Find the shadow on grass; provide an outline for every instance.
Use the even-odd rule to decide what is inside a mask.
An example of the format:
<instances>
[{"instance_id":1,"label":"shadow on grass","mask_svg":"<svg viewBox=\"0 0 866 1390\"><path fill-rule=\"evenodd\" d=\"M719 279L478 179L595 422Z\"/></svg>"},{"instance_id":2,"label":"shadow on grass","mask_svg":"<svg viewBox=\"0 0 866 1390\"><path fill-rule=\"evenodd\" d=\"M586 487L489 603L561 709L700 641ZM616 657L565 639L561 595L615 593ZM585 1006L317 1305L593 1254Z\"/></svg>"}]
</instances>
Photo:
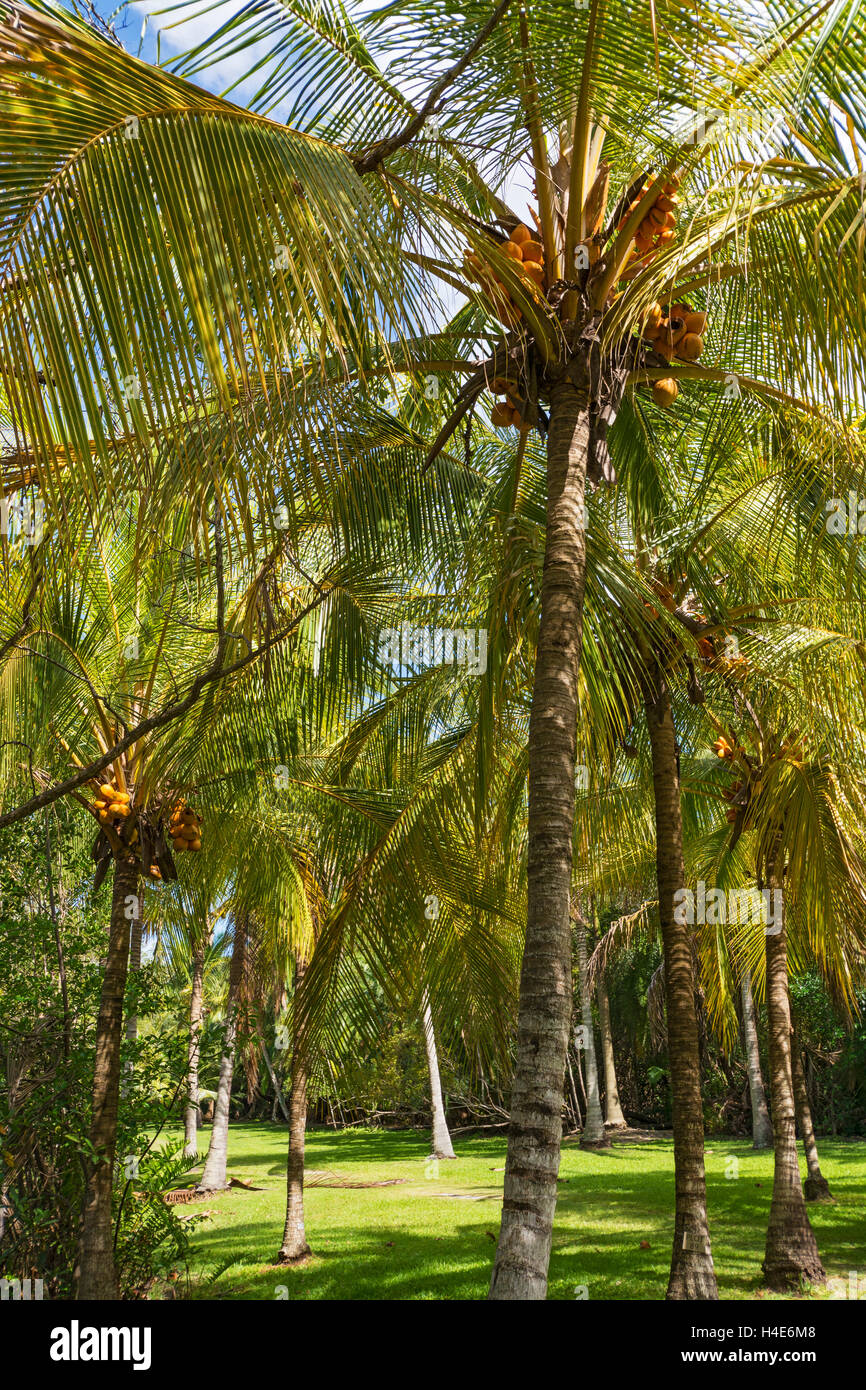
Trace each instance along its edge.
<instances>
[{"instance_id":1,"label":"shadow on grass","mask_svg":"<svg viewBox=\"0 0 866 1390\"><path fill-rule=\"evenodd\" d=\"M267 1185L262 1193L228 1193L209 1202L214 1221L193 1234L197 1282L191 1296L200 1299L471 1300L485 1298L499 1227L500 1201L464 1202L440 1195L449 1192L475 1193L501 1186L506 1144L502 1136L462 1140L458 1162L440 1164L434 1189L421 1180L430 1146L426 1135L414 1133L311 1131L307 1147L308 1168L345 1173L357 1180L398 1176L409 1178L405 1186L357 1190L311 1187L307 1194L308 1235L315 1257L301 1269L273 1266L281 1235L286 1132L284 1126L232 1125L229 1173L254 1177ZM550 1298L573 1299L586 1289L589 1299L662 1299L668 1278L674 1189L672 1145L662 1141L588 1152L564 1145L550 1272ZM757 1298L772 1188L772 1154L754 1152L748 1141L713 1138L707 1144L707 1180L711 1235L721 1298ZM838 1276L866 1261L866 1147L825 1140L820 1155L838 1203L809 1209L828 1276ZM236 1262L211 1283L207 1275L233 1256Z\"/></svg>"}]
</instances>

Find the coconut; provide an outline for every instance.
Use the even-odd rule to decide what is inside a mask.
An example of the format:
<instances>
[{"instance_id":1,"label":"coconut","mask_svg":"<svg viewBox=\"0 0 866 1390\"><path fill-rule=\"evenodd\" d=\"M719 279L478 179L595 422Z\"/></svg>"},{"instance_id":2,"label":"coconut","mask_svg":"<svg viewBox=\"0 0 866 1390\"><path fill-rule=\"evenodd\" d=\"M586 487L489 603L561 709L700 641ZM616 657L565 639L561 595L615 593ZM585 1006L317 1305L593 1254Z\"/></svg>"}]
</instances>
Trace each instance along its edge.
<instances>
[{"instance_id":1,"label":"coconut","mask_svg":"<svg viewBox=\"0 0 866 1390\"><path fill-rule=\"evenodd\" d=\"M698 334L686 332L677 346L677 355L682 358L688 361L696 361L700 356L703 350L703 340Z\"/></svg>"},{"instance_id":2,"label":"coconut","mask_svg":"<svg viewBox=\"0 0 866 1390\"><path fill-rule=\"evenodd\" d=\"M656 335L661 327L663 315L661 306L658 301L655 301L647 307L643 321L644 331L644 336L650 337Z\"/></svg>"},{"instance_id":3,"label":"coconut","mask_svg":"<svg viewBox=\"0 0 866 1390\"><path fill-rule=\"evenodd\" d=\"M202 847L202 840L198 838L190 842L188 847L190 851L196 852L200 851Z\"/></svg>"},{"instance_id":4,"label":"coconut","mask_svg":"<svg viewBox=\"0 0 866 1390\"><path fill-rule=\"evenodd\" d=\"M520 246L511 241L506 241L499 248L506 257L515 261L522 263L523 258Z\"/></svg>"},{"instance_id":5,"label":"coconut","mask_svg":"<svg viewBox=\"0 0 866 1390\"><path fill-rule=\"evenodd\" d=\"M522 244L521 249L524 262L534 262L542 265L544 261L544 249L540 242L528 240Z\"/></svg>"},{"instance_id":6,"label":"coconut","mask_svg":"<svg viewBox=\"0 0 866 1390\"><path fill-rule=\"evenodd\" d=\"M112 799L115 794L115 788L109 784L102 784L99 788L101 796L107 799Z\"/></svg>"},{"instance_id":7,"label":"coconut","mask_svg":"<svg viewBox=\"0 0 866 1390\"><path fill-rule=\"evenodd\" d=\"M706 312L689 311L685 316L686 331L691 334L702 336L705 331L707 323L707 316Z\"/></svg>"},{"instance_id":8,"label":"coconut","mask_svg":"<svg viewBox=\"0 0 866 1390\"><path fill-rule=\"evenodd\" d=\"M541 288L543 288L545 275L543 265L533 261L524 261L522 268L527 277Z\"/></svg>"},{"instance_id":9,"label":"coconut","mask_svg":"<svg viewBox=\"0 0 866 1390\"><path fill-rule=\"evenodd\" d=\"M654 400L657 405L664 408L671 408L678 394L678 384L673 378L664 378L654 382L652 390Z\"/></svg>"},{"instance_id":10,"label":"coconut","mask_svg":"<svg viewBox=\"0 0 866 1390\"><path fill-rule=\"evenodd\" d=\"M529 228L523 224L519 224L510 234L510 241L518 246L521 246L531 240L532 234Z\"/></svg>"},{"instance_id":11,"label":"coconut","mask_svg":"<svg viewBox=\"0 0 866 1390\"><path fill-rule=\"evenodd\" d=\"M511 424L512 410L505 402L497 402L494 406L491 412L491 422L494 427L499 428L506 428Z\"/></svg>"}]
</instances>

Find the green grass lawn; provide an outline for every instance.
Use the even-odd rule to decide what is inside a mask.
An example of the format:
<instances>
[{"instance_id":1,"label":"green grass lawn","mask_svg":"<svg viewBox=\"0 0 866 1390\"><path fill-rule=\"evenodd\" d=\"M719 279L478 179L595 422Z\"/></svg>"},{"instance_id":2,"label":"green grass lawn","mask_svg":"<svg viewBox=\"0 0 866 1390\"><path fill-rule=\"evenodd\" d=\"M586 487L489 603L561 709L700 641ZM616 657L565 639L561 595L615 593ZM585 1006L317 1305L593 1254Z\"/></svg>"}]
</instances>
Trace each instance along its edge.
<instances>
[{"instance_id":1,"label":"green grass lawn","mask_svg":"<svg viewBox=\"0 0 866 1390\"><path fill-rule=\"evenodd\" d=\"M307 1166L358 1180L405 1179L400 1185L369 1189L306 1188L307 1235L315 1257L302 1268L283 1269L271 1263L279 1247L284 1217L286 1129L268 1124L233 1124L230 1131L228 1176L250 1181L261 1191L234 1190L179 1210L213 1213L194 1231L191 1297L215 1299L480 1299L486 1295L498 1229L506 1139L457 1136L458 1161L430 1164L427 1135L373 1131L311 1132L307 1141ZM582 1152L574 1141L564 1143L550 1273L549 1297L570 1300L583 1285L589 1299L662 1299L669 1266L674 1193L672 1142L665 1139L619 1144L604 1152ZM760 1271L771 1192L772 1155L753 1153L748 1142L723 1138L708 1141L706 1162L710 1227L720 1295L724 1299L772 1298L763 1290ZM821 1161L837 1203L809 1207L827 1275L848 1282L848 1271L866 1269L866 1143L822 1140ZM203 1129L198 1138L206 1149L209 1130ZM861 1297L866 1297L866 1276L860 1274Z\"/></svg>"}]
</instances>

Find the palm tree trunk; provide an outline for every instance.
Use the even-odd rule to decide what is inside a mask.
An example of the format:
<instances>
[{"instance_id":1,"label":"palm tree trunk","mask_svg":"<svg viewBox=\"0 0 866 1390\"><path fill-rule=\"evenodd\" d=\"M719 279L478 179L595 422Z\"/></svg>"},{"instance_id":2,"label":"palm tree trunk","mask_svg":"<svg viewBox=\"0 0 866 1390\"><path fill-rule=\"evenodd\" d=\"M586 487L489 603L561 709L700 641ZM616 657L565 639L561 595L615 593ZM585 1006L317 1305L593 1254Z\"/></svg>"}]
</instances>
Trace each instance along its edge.
<instances>
[{"instance_id":1,"label":"palm tree trunk","mask_svg":"<svg viewBox=\"0 0 866 1390\"><path fill-rule=\"evenodd\" d=\"M428 992L425 987L423 994L423 1023L427 1061L430 1085L432 1113L432 1156L441 1160L456 1159L445 1114L433 1021Z\"/></svg>"},{"instance_id":2,"label":"palm tree trunk","mask_svg":"<svg viewBox=\"0 0 866 1390\"><path fill-rule=\"evenodd\" d=\"M97 1024L92 1109L89 1139L95 1158L86 1160L86 1178L74 1278L77 1300L115 1300L119 1298L112 1232L112 1192L117 1132L124 1000L130 944L130 899L138 903L139 866L134 856L115 859L108 953L103 979Z\"/></svg>"},{"instance_id":3,"label":"palm tree trunk","mask_svg":"<svg viewBox=\"0 0 866 1390\"><path fill-rule=\"evenodd\" d=\"M305 1042L306 1036L300 993L307 963L299 958L296 965L294 1001L294 1019L291 1094L289 1104L289 1142L287 1166L287 1203L283 1242L277 1257L277 1264L295 1264L305 1261L312 1253L306 1239L303 1192L304 1185L305 1133L307 1112L308 1060Z\"/></svg>"},{"instance_id":4,"label":"palm tree trunk","mask_svg":"<svg viewBox=\"0 0 866 1390\"><path fill-rule=\"evenodd\" d=\"M187 1102L185 1110L185 1139L184 1156L198 1157L197 1136L199 1112L198 1099L198 1086L201 1024L203 1001L203 979L205 955L204 945L196 945L193 952L193 967L190 1006L190 1023L188 1045Z\"/></svg>"},{"instance_id":5,"label":"palm tree trunk","mask_svg":"<svg viewBox=\"0 0 866 1390\"><path fill-rule=\"evenodd\" d=\"M657 877L664 960L668 1044L671 1082L675 1171L675 1224L673 1250L667 1296L669 1300L716 1300L718 1295L708 1230L704 1160L704 1128L701 1089L698 1023L695 1008L693 949L688 925L675 920L675 894L684 887L684 874L679 772L675 730L668 688L662 671L656 671L655 690L647 697L646 708L652 753L657 851Z\"/></svg>"},{"instance_id":6,"label":"palm tree trunk","mask_svg":"<svg viewBox=\"0 0 866 1390\"><path fill-rule=\"evenodd\" d=\"M741 981L741 996L743 1020L743 1030L750 1094L752 1120L753 1148L761 1150L773 1147L773 1131L768 1109L760 1062L759 1044L750 970L744 966Z\"/></svg>"},{"instance_id":7,"label":"palm tree trunk","mask_svg":"<svg viewBox=\"0 0 866 1390\"><path fill-rule=\"evenodd\" d=\"M489 1295L494 1300L536 1300L545 1298L560 1154L565 1068L572 1008L570 905L576 733L585 567L584 495L590 426L588 379L579 390L566 378L552 386L548 444L546 545L541 592L541 611L529 732L528 916L520 985L517 1036L501 1227ZM580 368L582 360L575 356L570 367Z\"/></svg>"},{"instance_id":8,"label":"palm tree trunk","mask_svg":"<svg viewBox=\"0 0 866 1390\"><path fill-rule=\"evenodd\" d=\"M605 1127L610 1128L626 1128L627 1124L620 1104L616 1074L609 1001L604 970L599 970L597 982L597 993L605 1090L604 1100L605 1110Z\"/></svg>"},{"instance_id":9,"label":"palm tree trunk","mask_svg":"<svg viewBox=\"0 0 866 1390\"><path fill-rule=\"evenodd\" d=\"M586 1058L587 1092L586 1118L581 1137L580 1147L584 1149L610 1147L610 1141L605 1132L599 1094L598 1073L595 1047L590 988L588 982L586 924L579 910L576 914L576 932L578 952L579 985L582 1025L582 1050Z\"/></svg>"},{"instance_id":10,"label":"palm tree trunk","mask_svg":"<svg viewBox=\"0 0 866 1390\"><path fill-rule=\"evenodd\" d=\"M775 863L771 872L769 886L776 905L775 921L765 934L770 1077L774 1139L774 1181L763 1269L769 1288L782 1291L798 1286L802 1277L812 1283L824 1283L825 1275L805 1205L798 1160L795 1126L795 1108L791 1062L791 1037L785 919L781 896L782 874L781 863Z\"/></svg>"},{"instance_id":11,"label":"palm tree trunk","mask_svg":"<svg viewBox=\"0 0 866 1390\"><path fill-rule=\"evenodd\" d=\"M833 1201L827 1180L821 1172L801 1053L795 1028L792 1033L792 1077L794 1092L796 1119L803 1145L807 1164L808 1175L804 1185L805 1201Z\"/></svg>"},{"instance_id":12,"label":"palm tree trunk","mask_svg":"<svg viewBox=\"0 0 866 1390\"><path fill-rule=\"evenodd\" d=\"M239 998L244 972L246 945L246 923L236 920L230 971L224 1042L209 1147L203 1173L197 1191L219 1190L226 1187L228 1126L238 1024Z\"/></svg>"}]
</instances>

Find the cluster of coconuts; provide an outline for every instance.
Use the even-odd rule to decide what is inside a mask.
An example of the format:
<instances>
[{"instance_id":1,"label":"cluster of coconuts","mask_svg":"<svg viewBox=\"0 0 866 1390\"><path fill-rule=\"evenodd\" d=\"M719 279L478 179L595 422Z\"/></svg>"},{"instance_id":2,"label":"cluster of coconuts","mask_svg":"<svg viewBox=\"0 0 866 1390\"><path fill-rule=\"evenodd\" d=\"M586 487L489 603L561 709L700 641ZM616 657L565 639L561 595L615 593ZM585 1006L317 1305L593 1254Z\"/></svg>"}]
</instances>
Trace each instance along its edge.
<instances>
[{"instance_id":1,"label":"cluster of coconuts","mask_svg":"<svg viewBox=\"0 0 866 1390\"><path fill-rule=\"evenodd\" d=\"M181 803L173 808L169 821L169 834L173 842L173 848L175 852L186 850L197 852L202 849L201 832L203 818L187 805Z\"/></svg>"},{"instance_id":2,"label":"cluster of coconuts","mask_svg":"<svg viewBox=\"0 0 866 1390\"><path fill-rule=\"evenodd\" d=\"M676 194L679 187L679 180L675 175L671 175L637 229L625 272L648 266L656 254L675 238L677 199ZM648 191L650 184L646 182L635 193L623 212L617 230L622 229Z\"/></svg>"},{"instance_id":3,"label":"cluster of coconuts","mask_svg":"<svg viewBox=\"0 0 866 1390\"><path fill-rule=\"evenodd\" d=\"M504 378L497 377L492 380L490 387L493 394L504 396L504 400L496 402L491 411L491 423L497 428L503 429L514 426L523 435L530 433L531 423L524 417L523 408L518 393L518 389L515 383Z\"/></svg>"},{"instance_id":4,"label":"cluster of coconuts","mask_svg":"<svg viewBox=\"0 0 866 1390\"><path fill-rule=\"evenodd\" d=\"M108 783L99 785L98 796L93 803L93 808L97 814L100 825L111 825L117 829L122 828L117 824L126 820L131 814L131 798L129 792ZM135 838L138 832L133 832Z\"/></svg>"},{"instance_id":5,"label":"cluster of coconuts","mask_svg":"<svg viewBox=\"0 0 866 1390\"><path fill-rule=\"evenodd\" d=\"M669 363L674 357L687 362L697 361L703 351L707 317L706 312L693 310L691 306L683 302L667 305L655 301L647 308L641 328L641 337L650 344L654 352ZM663 378L653 383L653 398L660 407L669 408L678 396L678 384L673 378Z\"/></svg>"},{"instance_id":6,"label":"cluster of coconuts","mask_svg":"<svg viewBox=\"0 0 866 1390\"><path fill-rule=\"evenodd\" d=\"M514 262L515 269L528 284L543 293L546 287L543 245L524 224L519 224L510 234L507 240L497 245L500 253ZM521 314L511 297L505 284L498 278L495 269L469 247L464 252L464 272L469 280L479 283L492 306L496 315L505 326L513 328L520 322Z\"/></svg>"}]
</instances>

